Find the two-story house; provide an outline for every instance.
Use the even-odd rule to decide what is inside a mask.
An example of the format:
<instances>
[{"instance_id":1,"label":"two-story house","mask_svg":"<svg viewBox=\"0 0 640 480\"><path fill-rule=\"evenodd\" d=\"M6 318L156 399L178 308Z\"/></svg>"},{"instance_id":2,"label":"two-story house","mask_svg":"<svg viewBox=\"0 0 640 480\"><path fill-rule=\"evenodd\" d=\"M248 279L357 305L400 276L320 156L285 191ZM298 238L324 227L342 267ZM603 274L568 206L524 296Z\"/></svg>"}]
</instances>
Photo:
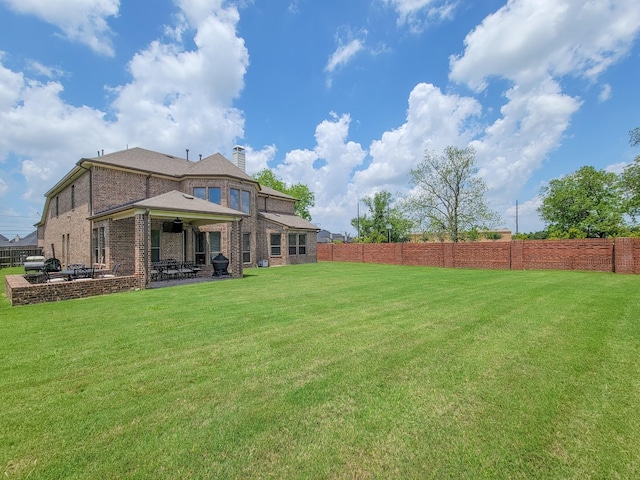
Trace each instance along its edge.
<instances>
[{"instance_id":1,"label":"two-story house","mask_svg":"<svg viewBox=\"0 0 640 480\"><path fill-rule=\"evenodd\" d=\"M42 218L38 225L38 245L43 248L45 256L58 258L63 266L76 263L113 265L119 263L119 272L126 275L137 274L149 284L151 263L165 259L192 262L210 268L211 260L220 252L228 258L233 276L242 276L243 268L259 266L317 262L317 227L294 213L295 198L262 185L244 172L244 150L240 147L234 147L234 164L218 153L195 161L138 148L134 148L90 158L83 158L47 193Z\"/></svg>"}]
</instances>

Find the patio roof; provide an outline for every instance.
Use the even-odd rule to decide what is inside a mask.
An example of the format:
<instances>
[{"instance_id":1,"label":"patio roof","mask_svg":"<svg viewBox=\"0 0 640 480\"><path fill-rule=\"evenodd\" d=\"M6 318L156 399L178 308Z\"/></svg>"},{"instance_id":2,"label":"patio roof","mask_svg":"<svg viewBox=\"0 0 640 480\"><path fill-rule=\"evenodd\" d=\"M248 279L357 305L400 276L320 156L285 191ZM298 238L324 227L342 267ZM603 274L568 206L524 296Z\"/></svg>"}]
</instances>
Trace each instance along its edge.
<instances>
[{"instance_id":1,"label":"patio roof","mask_svg":"<svg viewBox=\"0 0 640 480\"><path fill-rule=\"evenodd\" d=\"M176 190L174 190L157 196L141 200L119 207L112 209L90 217L91 220L99 220L109 218L116 220L132 217L138 214L149 213L150 217L172 219L179 218L193 225L203 225L215 223L223 223L240 220L248 215L242 212L211 202L193 196Z\"/></svg>"}]
</instances>

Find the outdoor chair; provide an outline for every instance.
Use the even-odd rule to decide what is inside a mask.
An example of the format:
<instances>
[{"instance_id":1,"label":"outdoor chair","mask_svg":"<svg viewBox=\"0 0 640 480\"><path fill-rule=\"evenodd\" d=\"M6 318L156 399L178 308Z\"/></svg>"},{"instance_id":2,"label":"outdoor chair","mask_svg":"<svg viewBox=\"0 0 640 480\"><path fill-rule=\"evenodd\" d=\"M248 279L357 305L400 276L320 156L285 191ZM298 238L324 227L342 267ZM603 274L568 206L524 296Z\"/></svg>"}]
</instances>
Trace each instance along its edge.
<instances>
[{"instance_id":1,"label":"outdoor chair","mask_svg":"<svg viewBox=\"0 0 640 480\"><path fill-rule=\"evenodd\" d=\"M179 271L177 263L175 260L168 260L165 268L162 273L162 277L169 277L174 279L178 277L179 273Z\"/></svg>"},{"instance_id":2,"label":"outdoor chair","mask_svg":"<svg viewBox=\"0 0 640 480\"><path fill-rule=\"evenodd\" d=\"M193 277L195 276L195 272L192 263L183 263L179 268L179 275L183 277L184 278Z\"/></svg>"},{"instance_id":3,"label":"outdoor chair","mask_svg":"<svg viewBox=\"0 0 640 480\"><path fill-rule=\"evenodd\" d=\"M116 277L117 271L119 268L121 264L119 262L115 264L113 269L112 269L111 273L102 274L101 273L100 278L112 278Z\"/></svg>"}]
</instances>

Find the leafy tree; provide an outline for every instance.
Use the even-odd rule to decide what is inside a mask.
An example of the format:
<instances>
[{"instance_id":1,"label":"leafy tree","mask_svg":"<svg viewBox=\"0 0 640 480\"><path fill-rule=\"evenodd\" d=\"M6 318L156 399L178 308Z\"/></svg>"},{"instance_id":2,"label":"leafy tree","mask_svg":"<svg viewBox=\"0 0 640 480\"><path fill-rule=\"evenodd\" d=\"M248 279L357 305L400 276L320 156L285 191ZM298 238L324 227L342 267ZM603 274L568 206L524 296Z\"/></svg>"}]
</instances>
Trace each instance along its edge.
<instances>
[{"instance_id":1,"label":"leafy tree","mask_svg":"<svg viewBox=\"0 0 640 480\"><path fill-rule=\"evenodd\" d=\"M357 229L359 234L358 241L366 243L385 243L389 241L394 242L404 242L408 241L411 228L411 222L403 217L400 210L391 206L392 202L392 194L386 191L377 192L373 197L366 197L361 200L368 207L369 213L353 219L351 221L352 226Z\"/></svg>"},{"instance_id":2,"label":"leafy tree","mask_svg":"<svg viewBox=\"0 0 640 480\"><path fill-rule=\"evenodd\" d=\"M590 166L585 166L570 174L558 179L551 180L548 186L541 188L542 203L538 210L541 217L547 224L550 238L595 238L615 236L619 234L625 226L623 215L623 205L617 175L603 170L598 170Z\"/></svg>"},{"instance_id":3,"label":"leafy tree","mask_svg":"<svg viewBox=\"0 0 640 480\"><path fill-rule=\"evenodd\" d=\"M307 220L311 221L311 216L308 210L315 205L315 194L305 185L301 183L297 183L292 185L287 184L276 176L271 170L265 168L253 176L261 185L267 186L273 189L291 196L297 199L295 206L295 213Z\"/></svg>"},{"instance_id":4,"label":"leafy tree","mask_svg":"<svg viewBox=\"0 0 640 480\"><path fill-rule=\"evenodd\" d=\"M445 148L442 154L427 151L423 160L416 168L411 170L411 183L414 188L412 194L406 197L404 207L409 216L419 225L423 232L439 238L446 238L456 242L463 239L463 233L492 228L499 220L499 215L489 209L485 197L487 187L483 180L477 176L477 169L475 165L475 151L471 148L462 149L450 146Z\"/></svg>"},{"instance_id":5,"label":"leafy tree","mask_svg":"<svg viewBox=\"0 0 640 480\"><path fill-rule=\"evenodd\" d=\"M625 201L625 211L635 219L640 215L640 156L637 156L632 164L629 165L625 168L620 177L621 185ZM630 144L633 146L640 145L640 128L636 128L630 132Z\"/></svg>"}]
</instances>

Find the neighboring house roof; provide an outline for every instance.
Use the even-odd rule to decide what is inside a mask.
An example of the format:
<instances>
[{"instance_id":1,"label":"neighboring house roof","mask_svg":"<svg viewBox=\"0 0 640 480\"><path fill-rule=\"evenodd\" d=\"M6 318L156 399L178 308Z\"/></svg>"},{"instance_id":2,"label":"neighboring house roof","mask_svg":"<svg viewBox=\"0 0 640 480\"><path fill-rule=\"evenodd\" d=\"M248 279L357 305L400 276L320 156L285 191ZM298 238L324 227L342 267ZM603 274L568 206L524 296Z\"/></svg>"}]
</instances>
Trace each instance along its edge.
<instances>
[{"instance_id":1,"label":"neighboring house roof","mask_svg":"<svg viewBox=\"0 0 640 480\"><path fill-rule=\"evenodd\" d=\"M22 238L18 236L10 240L0 234L0 246L9 247L28 247L37 246L37 232L35 231Z\"/></svg>"},{"instance_id":2,"label":"neighboring house roof","mask_svg":"<svg viewBox=\"0 0 640 480\"><path fill-rule=\"evenodd\" d=\"M259 212L259 215L271 221L290 228L299 229L314 230L316 231L321 230L319 228L307 220L294 214L289 214L265 212Z\"/></svg>"},{"instance_id":3,"label":"neighboring house roof","mask_svg":"<svg viewBox=\"0 0 640 480\"><path fill-rule=\"evenodd\" d=\"M172 218L179 217L194 224L203 224L238 220L249 215L242 212L207 201L179 191L175 190L157 196L141 200L97 214L90 219L96 219L108 217L120 219L130 217L136 214L148 211L154 217Z\"/></svg>"}]
</instances>

